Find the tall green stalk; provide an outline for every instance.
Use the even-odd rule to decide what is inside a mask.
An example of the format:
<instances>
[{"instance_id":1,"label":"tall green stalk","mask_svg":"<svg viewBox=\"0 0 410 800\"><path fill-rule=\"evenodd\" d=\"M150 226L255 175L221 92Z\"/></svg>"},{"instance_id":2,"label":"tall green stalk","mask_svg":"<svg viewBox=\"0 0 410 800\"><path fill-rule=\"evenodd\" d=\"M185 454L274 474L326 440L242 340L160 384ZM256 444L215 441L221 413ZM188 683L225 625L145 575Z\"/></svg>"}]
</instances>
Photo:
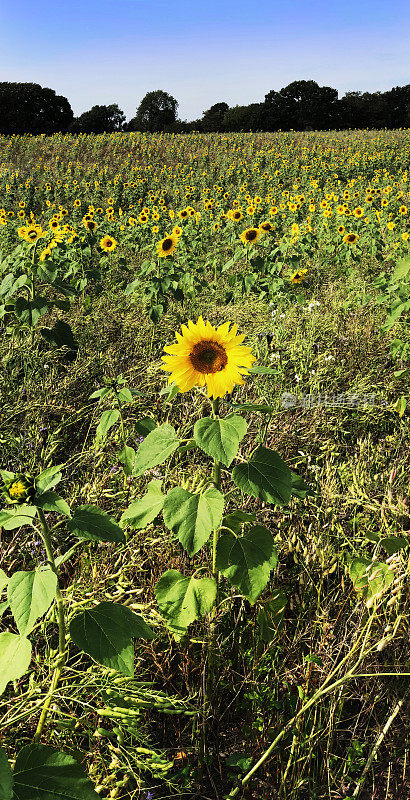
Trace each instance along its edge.
<instances>
[{"instance_id":1,"label":"tall green stalk","mask_svg":"<svg viewBox=\"0 0 410 800\"><path fill-rule=\"evenodd\" d=\"M44 544L50 569L53 571L57 578L56 599L57 617L59 632L59 655L54 670L51 685L43 706L33 741L39 742L53 696L60 679L66 660L66 649L65 645L66 633L66 629L64 609L64 603L58 581L58 572L53 552L50 531L43 511L38 507L38 513L41 525L40 533Z\"/></svg>"},{"instance_id":2,"label":"tall green stalk","mask_svg":"<svg viewBox=\"0 0 410 800\"><path fill-rule=\"evenodd\" d=\"M201 764L205 763L206 738L209 720L211 715L211 709L213 696L216 656L216 646L217 624L215 618L216 611L218 603L219 587L219 572L216 567L216 554L219 535L219 527L213 530L212 549L212 564L211 569L217 588L215 603L209 617L209 633L208 637L205 682L204 690L203 721L201 734L200 753ZM215 488L220 491L221 485L221 463L215 459L213 466L212 478ZM212 401L212 414L215 419L219 414L220 399L218 398Z\"/></svg>"}]
</instances>

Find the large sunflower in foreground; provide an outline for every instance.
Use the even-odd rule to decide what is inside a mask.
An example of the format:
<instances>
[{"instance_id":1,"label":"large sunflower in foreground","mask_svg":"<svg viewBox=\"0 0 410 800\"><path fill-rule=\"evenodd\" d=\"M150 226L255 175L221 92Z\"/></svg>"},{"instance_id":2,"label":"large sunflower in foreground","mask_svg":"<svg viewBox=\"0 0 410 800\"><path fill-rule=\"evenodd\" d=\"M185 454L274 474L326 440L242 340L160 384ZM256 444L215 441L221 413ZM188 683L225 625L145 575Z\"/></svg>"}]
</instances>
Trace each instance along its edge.
<instances>
[{"instance_id":1,"label":"large sunflower in foreground","mask_svg":"<svg viewBox=\"0 0 410 800\"><path fill-rule=\"evenodd\" d=\"M237 335L237 327L235 323L229 331L230 323L227 322L215 329L208 321L206 324L200 316L197 323L188 322L188 326L182 325L182 335L176 332L177 343L164 347L165 352L171 354L161 357L164 362L162 369L172 372L167 382L175 382L181 392L187 392L195 386L207 386L208 397L218 398L233 390L236 384L240 385L244 383L242 376L247 374L255 359L250 349L241 344L246 334Z\"/></svg>"},{"instance_id":2,"label":"large sunflower in foreground","mask_svg":"<svg viewBox=\"0 0 410 800\"><path fill-rule=\"evenodd\" d=\"M157 248L157 257L164 257L172 255L177 245L179 240L179 236L174 233L169 234L171 235L166 235L166 237L158 242L156 246Z\"/></svg>"}]
</instances>

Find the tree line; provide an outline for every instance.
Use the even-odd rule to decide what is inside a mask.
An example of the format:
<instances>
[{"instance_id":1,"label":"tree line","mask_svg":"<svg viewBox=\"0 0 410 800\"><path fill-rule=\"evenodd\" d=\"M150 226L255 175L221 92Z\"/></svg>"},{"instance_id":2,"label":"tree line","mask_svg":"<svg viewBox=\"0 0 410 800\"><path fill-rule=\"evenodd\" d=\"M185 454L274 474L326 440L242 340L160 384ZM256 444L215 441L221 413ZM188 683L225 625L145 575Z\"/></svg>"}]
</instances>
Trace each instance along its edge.
<instances>
[{"instance_id":1,"label":"tree line","mask_svg":"<svg viewBox=\"0 0 410 800\"><path fill-rule=\"evenodd\" d=\"M320 86L313 80L301 80L293 82L278 91L272 90L267 93L263 102L231 107L225 102L216 103L204 111L201 118L190 122L177 118L178 101L163 89L148 92L137 107L135 116L127 122L124 114L117 104L97 105L75 118L68 99L56 94L54 90L32 83L20 83L0 82L0 134L50 134L58 132L83 133L107 133L119 131L163 132L222 132L296 130L300 131L363 128L375 129L386 128L393 129L410 127L410 84L383 92L349 91L339 100L337 90L327 86Z\"/></svg>"}]
</instances>

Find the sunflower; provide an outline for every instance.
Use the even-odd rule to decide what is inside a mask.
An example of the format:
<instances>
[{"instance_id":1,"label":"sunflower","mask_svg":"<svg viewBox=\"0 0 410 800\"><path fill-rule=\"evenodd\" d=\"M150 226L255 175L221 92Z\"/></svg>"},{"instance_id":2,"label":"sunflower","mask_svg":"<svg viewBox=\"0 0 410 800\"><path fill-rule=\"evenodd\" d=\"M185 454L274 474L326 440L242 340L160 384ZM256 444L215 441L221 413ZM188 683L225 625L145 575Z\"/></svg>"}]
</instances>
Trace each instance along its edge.
<instances>
[{"instance_id":1,"label":"sunflower","mask_svg":"<svg viewBox=\"0 0 410 800\"><path fill-rule=\"evenodd\" d=\"M93 220L84 220L83 222L84 226L88 231L93 232L97 227L97 223Z\"/></svg>"},{"instance_id":2,"label":"sunflower","mask_svg":"<svg viewBox=\"0 0 410 800\"><path fill-rule=\"evenodd\" d=\"M302 269L304 270L298 270L292 274L290 278L290 282L293 284L297 284L303 282L307 273L307 269Z\"/></svg>"},{"instance_id":3,"label":"sunflower","mask_svg":"<svg viewBox=\"0 0 410 800\"><path fill-rule=\"evenodd\" d=\"M2 490L0 493L8 504L17 504L24 503L34 498L36 492L34 479L30 476L20 473L16 473L12 478L4 480Z\"/></svg>"},{"instance_id":4,"label":"sunflower","mask_svg":"<svg viewBox=\"0 0 410 800\"><path fill-rule=\"evenodd\" d=\"M179 237L175 234L171 233L157 243L157 257L165 257L171 255L174 251L178 243Z\"/></svg>"},{"instance_id":5,"label":"sunflower","mask_svg":"<svg viewBox=\"0 0 410 800\"><path fill-rule=\"evenodd\" d=\"M233 390L236 384L240 385L244 383L242 376L247 374L255 359L250 349L242 345L245 334L237 336L237 324L233 325L229 332L230 323L227 322L215 329L208 321L206 324L200 316L196 324L191 321L182 326L182 334L176 333L177 343L164 347L165 352L171 354L162 357L164 364L161 369L172 372L167 382L177 384L181 392L187 392L195 386L207 386L208 397L218 398Z\"/></svg>"},{"instance_id":6,"label":"sunflower","mask_svg":"<svg viewBox=\"0 0 410 800\"><path fill-rule=\"evenodd\" d=\"M264 232L272 232L273 230L273 224L268 221L264 221L266 222L262 222L259 226L259 230L263 233Z\"/></svg>"},{"instance_id":7,"label":"sunflower","mask_svg":"<svg viewBox=\"0 0 410 800\"><path fill-rule=\"evenodd\" d=\"M244 230L239 237L245 245L247 244L251 245L255 243L258 239L262 232L257 228L250 228Z\"/></svg>"},{"instance_id":8,"label":"sunflower","mask_svg":"<svg viewBox=\"0 0 410 800\"><path fill-rule=\"evenodd\" d=\"M116 240L112 237L111 237L107 235L100 240L100 245L101 249L107 252L111 252L116 248L117 244Z\"/></svg>"},{"instance_id":9,"label":"sunflower","mask_svg":"<svg viewBox=\"0 0 410 800\"><path fill-rule=\"evenodd\" d=\"M360 207L358 207L354 209L353 214L356 218L360 218L364 216L364 210Z\"/></svg>"},{"instance_id":10,"label":"sunflower","mask_svg":"<svg viewBox=\"0 0 410 800\"><path fill-rule=\"evenodd\" d=\"M354 233L348 233L344 236L343 241L343 242L348 244L352 244L356 242L358 238L358 235Z\"/></svg>"},{"instance_id":11,"label":"sunflower","mask_svg":"<svg viewBox=\"0 0 410 800\"><path fill-rule=\"evenodd\" d=\"M42 237L42 230L41 226L35 225L31 225L26 228L26 233L24 238L28 241L32 243L36 242L38 238Z\"/></svg>"}]
</instances>

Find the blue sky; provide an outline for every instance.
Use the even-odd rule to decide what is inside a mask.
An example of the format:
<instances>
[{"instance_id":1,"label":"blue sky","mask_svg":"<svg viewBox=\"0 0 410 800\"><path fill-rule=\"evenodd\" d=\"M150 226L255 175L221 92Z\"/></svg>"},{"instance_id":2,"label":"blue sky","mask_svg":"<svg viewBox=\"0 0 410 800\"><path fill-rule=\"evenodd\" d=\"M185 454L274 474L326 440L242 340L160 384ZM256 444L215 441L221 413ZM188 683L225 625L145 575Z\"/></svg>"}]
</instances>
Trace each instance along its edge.
<instances>
[{"instance_id":1,"label":"blue sky","mask_svg":"<svg viewBox=\"0 0 410 800\"><path fill-rule=\"evenodd\" d=\"M336 4L330 0L280 2L273 0L260 4L246 0L207 0L179 0L171 3L164 0L69 0L65 2L46 0L20 1L0 0L0 81L32 81L51 88L68 98L76 115L95 105L117 102L129 119L147 90L160 88L171 93L179 102L179 117L187 120L198 118L213 102L225 101L232 105L261 101L270 89L279 89L296 79L312 79L338 89L340 97L347 90L376 91L410 83L410 2L399 0L394 4L383 0L348 0Z\"/></svg>"}]
</instances>

